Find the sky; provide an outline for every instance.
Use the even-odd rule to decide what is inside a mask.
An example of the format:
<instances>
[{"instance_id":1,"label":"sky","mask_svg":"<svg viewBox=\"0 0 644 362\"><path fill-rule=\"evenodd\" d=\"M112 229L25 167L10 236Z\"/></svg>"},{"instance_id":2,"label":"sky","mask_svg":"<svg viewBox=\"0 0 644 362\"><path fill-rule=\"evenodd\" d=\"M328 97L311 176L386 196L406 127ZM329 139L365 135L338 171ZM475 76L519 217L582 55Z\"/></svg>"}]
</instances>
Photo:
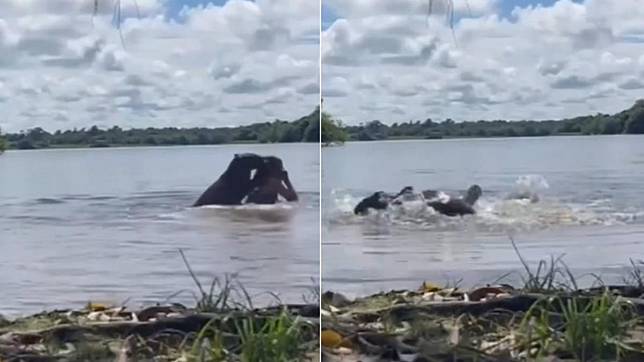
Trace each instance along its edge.
<instances>
[{"instance_id":1,"label":"sky","mask_svg":"<svg viewBox=\"0 0 644 362\"><path fill-rule=\"evenodd\" d=\"M93 126L106 127L207 127L230 126L281 119L292 120L310 113L319 102L319 2L308 0L205 1L191 0L121 0L123 21L120 34L113 20L113 0L100 0L99 13L93 18L93 0L0 0L0 129L8 133L38 127L51 131Z\"/></svg>"},{"instance_id":2,"label":"sky","mask_svg":"<svg viewBox=\"0 0 644 362\"><path fill-rule=\"evenodd\" d=\"M644 10L640 0L540 0L454 0L455 18L452 30L447 20L444 0L434 0L433 16L427 17L428 0L326 0L322 10L322 93L325 110L348 125L377 120L386 123L431 119L438 121L450 118L455 120L530 119L554 119L600 113L616 113L633 105L636 99L644 97Z\"/></svg>"},{"instance_id":3,"label":"sky","mask_svg":"<svg viewBox=\"0 0 644 362\"><path fill-rule=\"evenodd\" d=\"M427 17L428 0L323 0L321 21L317 0L122 0L123 20L120 31L114 27L112 3L116 0L100 0L99 15L92 17L93 0L0 0L0 129L11 133L39 126L49 131L93 126L150 127L232 126L276 119L293 119L309 113L318 104L320 43L321 40L324 109L346 123L355 124L377 119L389 123L411 120L547 119L620 111L644 96L644 10L639 0L456 0L453 30L446 19L445 0L433 0L433 16Z\"/></svg>"}]
</instances>

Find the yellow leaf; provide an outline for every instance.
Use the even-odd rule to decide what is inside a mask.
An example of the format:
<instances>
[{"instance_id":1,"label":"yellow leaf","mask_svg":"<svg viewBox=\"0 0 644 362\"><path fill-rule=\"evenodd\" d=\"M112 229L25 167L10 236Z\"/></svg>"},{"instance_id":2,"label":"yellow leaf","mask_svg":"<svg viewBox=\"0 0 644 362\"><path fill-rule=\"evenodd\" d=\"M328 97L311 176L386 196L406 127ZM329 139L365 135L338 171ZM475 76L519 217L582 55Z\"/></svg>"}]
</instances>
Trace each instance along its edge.
<instances>
[{"instance_id":1,"label":"yellow leaf","mask_svg":"<svg viewBox=\"0 0 644 362\"><path fill-rule=\"evenodd\" d=\"M104 311L108 309L108 306L104 304L99 303L95 303L89 302L87 305L87 309L92 312L97 312Z\"/></svg>"},{"instance_id":2,"label":"yellow leaf","mask_svg":"<svg viewBox=\"0 0 644 362\"><path fill-rule=\"evenodd\" d=\"M345 347L350 348L351 346L349 341L344 339L340 334L332 330L324 330L321 334L321 342L322 346L329 348Z\"/></svg>"},{"instance_id":3,"label":"yellow leaf","mask_svg":"<svg viewBox=\"0 0 644 362\"><path fill-rule=\"evenodd\" d=\"M441 291L443 288L435 284L424 281L420 288L419 288L421 292L428 293Z\"/></svg>"}]
</instances>

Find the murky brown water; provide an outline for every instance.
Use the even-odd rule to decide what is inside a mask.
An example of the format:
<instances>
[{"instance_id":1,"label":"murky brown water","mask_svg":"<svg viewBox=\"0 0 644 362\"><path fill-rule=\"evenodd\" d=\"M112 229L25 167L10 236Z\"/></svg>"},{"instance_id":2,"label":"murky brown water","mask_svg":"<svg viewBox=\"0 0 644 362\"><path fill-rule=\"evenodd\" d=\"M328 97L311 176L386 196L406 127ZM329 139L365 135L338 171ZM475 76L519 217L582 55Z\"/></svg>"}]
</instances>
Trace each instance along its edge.
<instances>
[{"instance_id":1,"label":"murky brown water","mask_svg":"<svg viewBox=\"0 0 644 362\"><path fill-rule=\"evenodd\" d=\"M21 314L59 307L79 307L91 299L119 302L129 299L131 304L158 302L181 290L195 290L177 250L181 248L204 283L209 283L212 276L238 272L238 279L261 303L273 301L265 292L278 293L283 300L299 302L319 280L319 153L317 144L284 144L205 147L189 147L22 151L8 152L0 158L0 286L0 314ZM296 206L191 209L187 208L223 171L234 153L253 152L281 157L301 198ZM173 300L191 303L194 297L185 291Z\"/></svg>"},{"instance_id":2,"label":"murky brown water","mask_svg":"<svg viewBox=\"0 0 644 362\"><path fill-rule=\"evenodd\" d=\"M387 289L418 286L423 280L442 282L460 280L467 285L489 283L506 273L521 269L508 237L513 236L527 260L534 263L551 255L567 254L564 259L577 274L601 273L606 280L620 279L629 258L644 260L644 136L601 136L504 139L476 139L354 143L323 149L323 289L331 289L353 294L362 294ZM353 216L351 210L362 197L379 190L394 192L408 185L421 189L436 189L457 194L473 183L481 185L484 193L477 205L478 215L462 218L450 218L438 215L419 204L410 203L401 208L364 217ZM537 192L542 199L536 203L505 199L510 193L526 189Z\"/></svg>"}]
</instances>

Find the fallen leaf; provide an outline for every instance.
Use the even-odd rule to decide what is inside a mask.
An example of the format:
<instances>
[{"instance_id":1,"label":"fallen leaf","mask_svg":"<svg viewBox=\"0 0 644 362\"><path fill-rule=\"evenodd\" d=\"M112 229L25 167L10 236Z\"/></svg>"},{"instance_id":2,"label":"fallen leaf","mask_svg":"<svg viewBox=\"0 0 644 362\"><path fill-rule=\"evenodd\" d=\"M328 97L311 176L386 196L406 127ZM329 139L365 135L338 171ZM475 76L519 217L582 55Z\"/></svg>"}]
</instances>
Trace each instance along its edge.
<instances>
[{"instance_id":1,"label":"fallen leaf","mask_svg":"<svg viewBox=\"0 0 644 362\"><path fill-rule=\"evenodd\" d=\"M322 346L329 348L335 348L342 347L350 349L352 346L350 340L343 337L338 333L332 330L324 330L321 334L321 342Z\"/></svg>"},{"instance_id":2,"label":"fallen leaf","mask_svg":"<svg viewBox=\"0 0 644 362\"><path fill-rule=\"evenodd\" d=\"M104 304L100 303L98 303L88 302L87 307L86 307L88 311L93 312L97 312L106 311L108 308L108 306Z\"/></svg>"},{"instance_id":3,"label":"fallen leaf","mask_svg":"<svg viewBox=\"0 0 644 362\"><path fill-rule=\"evenodd\" d=\"M424 281L419 289L419 291L423 292L424 293L437 292L444 289L436 284L430 283Z\"/></svg>"},{"instance_id":4,"label":"fallen leaf","mask_svg":"<svg viewBox=\"0 0 644 362\"><path fill-rule=\"evenodd\" d=\"M339 346L342 342L342 336L338 333L334 331L330 330L324 330L321 334L321 342L322 346L330 348L335 348Z\"/></svg>"}]
</instances>

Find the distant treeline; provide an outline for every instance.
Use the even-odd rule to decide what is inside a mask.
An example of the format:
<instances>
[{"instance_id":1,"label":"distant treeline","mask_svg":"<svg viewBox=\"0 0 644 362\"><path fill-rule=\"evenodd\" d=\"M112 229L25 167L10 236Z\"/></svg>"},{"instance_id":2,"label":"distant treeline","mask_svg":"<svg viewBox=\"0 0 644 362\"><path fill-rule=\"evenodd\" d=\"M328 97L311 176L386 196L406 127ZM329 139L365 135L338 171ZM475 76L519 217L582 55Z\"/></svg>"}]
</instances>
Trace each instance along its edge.
<instances>
[{"instance_id":1,"label":"distant treeline","mask_svg":"<svg viewBox=\"0 0 644 362\"><path fill-rule=\"evenodd\" d=\"M361 141L409 138L494 137L523 137L574 134L592 135L601 134L644 134L644 100L639 100L630 108L613 115L599 114L560 120L530 121L471 121L457 122L450 119L437 123L431 119L412 121L387 125L377 120L355 126L346 126L323 111L320 123L320 110L318 106L311 114L291 122L279 120L236 127L212 128L178 128L174 127L160 128L131 129L125 130L115 126L106 130L96 127L84 128L50 133L41 128L36 128L0 137L0 154L5 148L26 149L57 147L87 147L181 145L205 145L235 143L318 142L321 136L323 144L352 140Z\"/></svg>"},{"instance_id":2,"label":"distant treeline","mask_svg":"<svg viewBox=\"0 0 644 362\"><path fill-rule=\"evenodd\" d=\"M6 141L2 136L1 132L0 134L0 154L2 154L5 150L7 146Z\"/></svg>"},{"instance_id":3,"label":"distant treeline","mask_svg":"<svg viewBox=\"0 0 644 362\"><path fill-rule=\"evenodd\" d=\"M236 127L208 128L178 128L174 127L160 128L130 129L125 130L117 126L107 129L102 129L95 126L87 128L69 130L50 133L41 128L34 128L23 132L4 135L9 148L20 149L31 149L57 147L95 147L128 146L187 145L207 145L233 143L268 143L291 142L319 142L320 132L320 111L318 106L315 111L308 115L292 122L279 120ZM3 143L0 138L0 148Z\"/></svg>"},{"instance_id":4,"label":"distant treeline","mask_svg":"<svg viewBox=\"0 0 644 362\"><path fill-rule=\"evenodd\" d=\"M486 121L471 121L457 122L450 119L440 122L436 122L429 118L423 121L412 121L387 125L377 120L356 126L343 126L340 121L329 118L328 123L332 125L339 125L339 130L327 133L326 142L343 142L347 139L357 141L381 140L407 138L425 138L476 137L521 137L575 134L591 135L604 134L644 134L644 100L639 100L629 109L613 115L599 114L560 120L528 121L508 121L504 120ZM322 137L325 142L325 129L323 124Z\"/></svg>"},{"instance_id":5,"label":"distant treeline","mask_svg":"<svg viewBox=\"0 0 644 362\"><path fill-rule=\"evenodd\" d=\"M348 141L348 134L344 130L341 122L333 119L328 113L322 111L321 122L321 140L322 144L326 145L335 142L342 143Z\"/></svg>"}]
</instances>

